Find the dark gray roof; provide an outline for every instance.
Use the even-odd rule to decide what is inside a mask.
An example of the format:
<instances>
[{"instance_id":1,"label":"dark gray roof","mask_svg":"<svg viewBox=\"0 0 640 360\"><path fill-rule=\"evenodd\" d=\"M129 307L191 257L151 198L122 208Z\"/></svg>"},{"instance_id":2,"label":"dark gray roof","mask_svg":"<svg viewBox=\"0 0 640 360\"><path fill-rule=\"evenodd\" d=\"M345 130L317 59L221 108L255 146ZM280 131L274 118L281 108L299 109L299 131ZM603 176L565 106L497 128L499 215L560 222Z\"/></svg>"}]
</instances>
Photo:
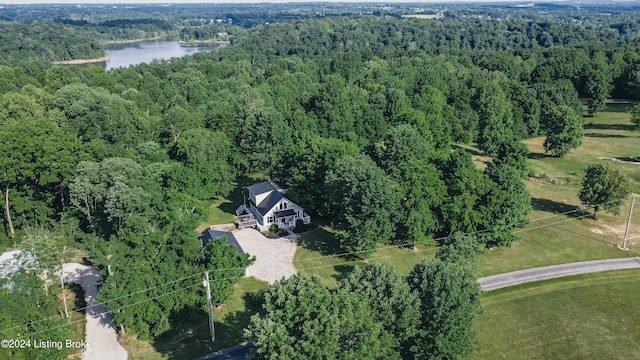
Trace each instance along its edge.
<instances>
[{"instance_id":1,"label":"dark gray roof","mask_svg":"<svg viewBox=\"0 0 640 360\"><path fill-rule=\"evenodd\" d=\"M284 195L278 191L273 191L261 202L258 204L256 204L256 208L259 212L263 216L284 197Z\"/></svg>"},{"instance_id":2,"label":"dark gray roof","mask_svg":"<svg viewBox=\"0 0 640 360\"><path fill-rule=\"evenodd\" d=\"M274 212L274 213L277 219L278 218L295 215L297 213L292 209L288 209L282 211Z\"/></svg>"},{"instance_id":3,"label":"dark gray roof","mask_svg":"<svg viewBox=\"0 0 640 360\"><path fill-rule=\"evenodd\" d=\"M201 240L203 248L208 245L209 241L216 240L225 236L226 236L226 243L229 245L234 245L237 247L239 255L240 254L244 253L240 245L235 237L231 232L215 230L207 229L198 235L197 238Z\"/></svg>"},{"instance_id":4,"label":"dark gray roof","mask_svg":"<svg viewBox=\"0 0 640 360\"><path fill-rule=\"evenodd\" d=\"M278 191L287 189L283 182L275 181L262 181L264 182L257 183L250 185L247 189L255 195L258 195L275 190Z\"/></svg>"}]
</instances>

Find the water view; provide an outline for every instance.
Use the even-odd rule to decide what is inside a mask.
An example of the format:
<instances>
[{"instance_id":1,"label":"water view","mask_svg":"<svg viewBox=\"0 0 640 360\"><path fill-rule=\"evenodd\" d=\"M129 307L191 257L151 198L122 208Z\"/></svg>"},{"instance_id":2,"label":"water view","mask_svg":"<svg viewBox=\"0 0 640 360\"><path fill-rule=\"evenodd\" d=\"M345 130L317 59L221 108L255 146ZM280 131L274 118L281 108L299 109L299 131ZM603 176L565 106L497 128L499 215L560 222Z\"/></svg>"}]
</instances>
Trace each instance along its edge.
<instances>
[{"instance_id":1,"label":"water view","mask_svg":"<svg viewBox=\"0 0 640 360\"><path fill-rule=\"evenodd\" d=\"M116 68L125 67L142 63L149 63L156 59L160 60L194 54L198 52L211 50L224 45L217 43L198 44L197 46L189 46L181 44L176 41L146 41L142 42L121 44L111 44L105 46L107 54L109 58L106 62L106 71Z\"/></svg>"}]
</instances>

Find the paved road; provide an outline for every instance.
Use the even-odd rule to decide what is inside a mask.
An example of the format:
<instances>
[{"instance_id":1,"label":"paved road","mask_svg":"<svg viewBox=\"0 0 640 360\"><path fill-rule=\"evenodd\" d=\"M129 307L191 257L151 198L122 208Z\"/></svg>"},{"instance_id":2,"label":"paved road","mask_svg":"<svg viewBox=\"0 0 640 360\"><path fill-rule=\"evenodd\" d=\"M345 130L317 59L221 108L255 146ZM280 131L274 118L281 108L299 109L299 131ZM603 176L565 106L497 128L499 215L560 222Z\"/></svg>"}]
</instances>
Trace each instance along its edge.
<instances>
[{"instance_id":1,"label":"paved road","mask_svg":"<svg viewBox=\"0 0 640 360\"><path fill-rule=\"evenodd\" d=\"M86 334L85 339L87 346L82 355L82 360L126 360L128 356L127 351L122 347L118 341L115 328L113 327L111 315L103 304L96 302L94 298L98 295L97 285L100 275L99 271L95 267L74 263L65 263L63 267L64 279L65 283L77 283L81 285L85 292L85 300L87 304L86 315Z\"/></svg>"},{"instance_id":2,"label":"paved road","mask_svg":"<svg viewBox=\"0 0 640 360\"><path fill-rule=\"evenodd\" d=\"M581 274L625 269L640 268L640 257L601 260L571 263L530 269L495 275L478 279L483 291L489 291L501 288L518 285L525 283Z\"/></svg>"}]
</instances>

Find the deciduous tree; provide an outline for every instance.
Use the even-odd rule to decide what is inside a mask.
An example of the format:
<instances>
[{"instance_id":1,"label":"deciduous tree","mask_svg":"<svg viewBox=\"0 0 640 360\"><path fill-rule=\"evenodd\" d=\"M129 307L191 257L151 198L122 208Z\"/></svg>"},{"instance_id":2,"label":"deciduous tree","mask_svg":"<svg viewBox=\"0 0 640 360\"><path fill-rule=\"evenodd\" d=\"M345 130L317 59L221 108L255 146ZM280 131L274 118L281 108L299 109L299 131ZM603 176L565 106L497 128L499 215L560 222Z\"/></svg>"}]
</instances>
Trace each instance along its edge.
<instances>
[{"instance_id":1,"label":"deciduous tree","mask_svg":"<svg viewBox=\"0 0 640 360\"><path fill-rule=\"evenodd\" d=\"M527 216L531 209L530 196L522 179L520 172L509 165L490 163L485 171L491 181L489 192L484 196L479 210L482 214L481 233L480 237L487 247L498 246L509 246L517 237L514 233L514 229L523 227L528 223Z\"/></svg>"},{"instance_id":2,"label":"deciduous tree","mask_svg":"<svg viewBox=\"0 0 640 360\"><path fill-rule=\"evenodd\" d=\"M582 144L582 138L584 131L582 118L575 113L571 107L563 105L551 108L547 115L546 124L546 131L547 137L544 143L545 152L549 152L556 156L561 157L568 153L569 151L578 147Z\"/></svg>"},{"instance_id":3,"label":"deciduous tree","mask_svg":"<svg viewBox=\"0 0 640 360\"><path fill-rule=\"evenodd\" d=\"M477 142L480 149L486 154L492 156L496 154L499 144L507 138L511 138L513 122L511 105L500 85L497 81L489 82L481 91L478 103L479 127L479 132Z\"/></svg>"},{"instance_id":4,"label":"deciduous tree","mask_svg":"<svg viewBox=\"0 0 640 360\"><path fill-rule=\"evenodd\" d=\"M340 288L348 292L352 292L369 301L373 311L374 317L384 325L384 331L391 334L395 337L396 347L405 342L414 335L419 320L418 301L416 294L412 292L404 278L397 273L389 264L373 264L361 267L356 267L352 273L340 283Z\"/></svg>"},{"instance_id":5,"label":"deciduous tree","mask_svg":"<svg viewBox=\"0 0 640 360\"><path fill-rule=\"evenodd\" d=\"M475 264L477 257L483 253L483 246L474 235L458 232L443 239L440 248L436 254L436 258L444 262L458 264L471 269L476 269L476 264Z\"/></svg>"},{"instance_id":6,"label":"deciduous tree","mask_svg":"<svg viewBox=\"0 0 640 360\"><path fill-rule=\"evenodd\" d=\"M481 293L480 286L470 270L454 263L448 263L436 259L424 261L414 267L408 278L409 285L417 294L420 300L420 308L421 316L417 334L414 338L414 345L410 348L416 359L461 359L466 357L474 350L476 335L472 328L475 321L481 313L480 297Z\"/></svg>"},{"instance_id":7,"label":"deciduous tree","mask_svg":"<svg viewBox=\"0 0 640 360\"><path fill-rule=\"evenodd\" d=\"M264 307L265 315L254 315L251 319L251 324L245 332L247 337L253 342L256 347L255 353L251 354L251 359L278 359L287 360L298 359L302 360L311 359L336 359L340 347L338 341L340 331L338 319L332 306L333 302L331 293L322 283L320 277L304 278L297 275L289 279L278 281L268 289L264 296Z\"/></svg>"},{"instance_id":8,"label":"deciduous tree","mask_svg":"<svg viewBox=\"0 0 640 360\"><path fill-rule=\"evenodd\" d=\"M626 176L619 170L609 163L596 163L588 166L585 172L582 183L582 189L578 192L578 197L584 205L590 206L594 208L593 218L595 219L600 207L617 215L624 200L630 194L629 182Z\"/></svg>"},{"instance_id":9,"label":"deciduous tree","mask_svg":"<svg viewBox=\"0 0 640 360\"><path fill-rule=\"evenodd\" d=\"M349 156L337 161L327 174L325 182L335 228L341 232L341 245L345 251L358 252L359 256L365 257L375 249L377 241L385 243L392 239L394 231L396 214L399 201L397 192L386 177L382 169L378 168L370 158L364 155Z\"/></svg>"}]
</instances>

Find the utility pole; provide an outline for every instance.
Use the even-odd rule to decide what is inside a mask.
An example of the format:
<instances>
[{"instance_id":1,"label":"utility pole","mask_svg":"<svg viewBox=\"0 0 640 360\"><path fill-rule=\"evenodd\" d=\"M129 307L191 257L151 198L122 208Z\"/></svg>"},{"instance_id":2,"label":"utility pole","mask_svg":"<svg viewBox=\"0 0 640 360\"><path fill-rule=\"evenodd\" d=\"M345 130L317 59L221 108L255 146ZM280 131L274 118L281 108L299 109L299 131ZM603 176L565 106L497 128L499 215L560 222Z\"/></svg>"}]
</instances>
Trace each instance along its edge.
<instances>
[{"instance_id":1,"label":"utility pole","mask_svg":"<svg viewBox=\"0 0 640 360\"><path fill-rule=\"evenodd\" d=\"M66 250L66 246L63 246L63 249L61 257L60 281L62 290L63 299L65 311L65 314L67 318L69 317L68 310L68 308L66 298L66 290L64 284L63 278L64 274L64 254Z\"/></svg>"},{"instance_id":2,"label":"utility pole","mask_svg":"<svg viewBox=\"0 0 640 360\"><path fill-rule=\"evenodd\" d=\"M215 331L213 317L212 301L211 296L209 277L208 271L206 272L205 273L205 281L203 285L205 286L207 293L207 298L209 314L209 323L210 331L212 342L216 341L215 340Z\"/></svg>"},{"instance_id":3,"label":"utility pole","mask_svg":"<svg viewBox=\"0 0 640 360\"><path fill-rule=\"evenodd\" d=\"M626 229L622 246L617 246L622 250L629 250L626 246L627 242L631 220L633 208L634 206L635 196L633 196L632 199Z\"/></svg>"}]
</instances>

